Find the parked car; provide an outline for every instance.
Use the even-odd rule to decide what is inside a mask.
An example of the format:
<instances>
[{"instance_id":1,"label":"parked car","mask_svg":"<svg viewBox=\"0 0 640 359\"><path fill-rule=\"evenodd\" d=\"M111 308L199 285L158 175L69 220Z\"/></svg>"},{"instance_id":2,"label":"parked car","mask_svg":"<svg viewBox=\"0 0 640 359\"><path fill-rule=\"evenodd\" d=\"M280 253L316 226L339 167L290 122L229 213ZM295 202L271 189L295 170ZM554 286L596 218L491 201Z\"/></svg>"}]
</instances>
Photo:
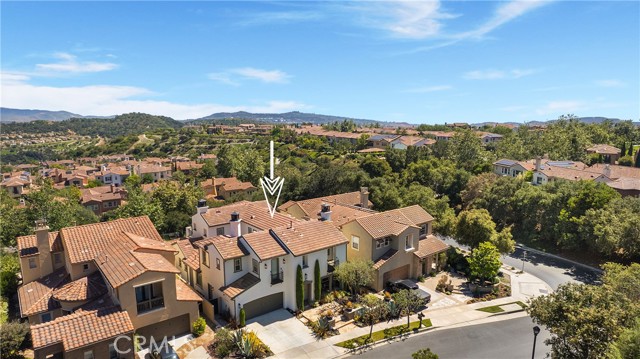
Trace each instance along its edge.
<instances>
[{"instance_id":1,"label":"parked car","mask_svg":"<svg viewBox=\"0 0 640 359\"><path fill-rule=\"evenodd\" d=\"M419 288L419 286L414 282L410 280L405 279L403 280L399 280L387 283L388 292L395 293L402 290L410 290L415 291L424 300L425 304L430 302L432 296L427 292Z\"/></svg>"},{"instance_id":2,"label":"parked car","mask_svg":"<svg viewBox=\"0 0 640 359\"><path fill-rule=\"evenodd\" d=\"M164 343L158 347L156 351L155 349L151 355L152 359L179 359L179 358L176 352L171 345L167 343Z\"/></svg>"}]
</instances>

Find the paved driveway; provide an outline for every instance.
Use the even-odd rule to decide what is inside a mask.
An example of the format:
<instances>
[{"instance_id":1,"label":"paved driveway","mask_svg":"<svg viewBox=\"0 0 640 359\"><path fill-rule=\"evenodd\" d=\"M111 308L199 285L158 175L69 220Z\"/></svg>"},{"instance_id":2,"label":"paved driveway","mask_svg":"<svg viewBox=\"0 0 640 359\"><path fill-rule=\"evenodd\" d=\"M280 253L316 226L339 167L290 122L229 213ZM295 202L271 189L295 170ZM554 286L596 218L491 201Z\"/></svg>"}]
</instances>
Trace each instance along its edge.
<instances>
[{"instance_id":1,"label":"paved driveway","mask_svg":"<svg viewBox=\"0 0 640 359\"><path fill-rule=\"evenodd\" d=\"M264 343L268 345L277 358L316 358L323 357L328 358L337 356L340 353L325 341L316 339L313 335L310 329L284 309L280 309L247 321L247 329L253 330Z\"/></svg>"}]
</instances>

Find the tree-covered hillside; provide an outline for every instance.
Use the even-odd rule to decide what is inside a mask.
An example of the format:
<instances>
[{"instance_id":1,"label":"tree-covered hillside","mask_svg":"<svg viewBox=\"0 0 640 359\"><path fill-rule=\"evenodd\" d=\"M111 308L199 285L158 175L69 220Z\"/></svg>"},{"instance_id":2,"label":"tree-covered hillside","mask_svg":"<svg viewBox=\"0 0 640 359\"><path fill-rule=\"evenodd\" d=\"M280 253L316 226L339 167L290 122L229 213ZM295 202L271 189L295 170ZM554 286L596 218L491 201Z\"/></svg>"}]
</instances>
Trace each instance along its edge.
<instances>
[{"instance_id":1,"label":"tree-covered hillside","mask_svg":"<svg viewBox=\"0 0 640 359\"><path fill-rule=\"evenodd\" d=\"M71 131L79 135L100 136L107 137L124 136L134 134L140 134L151 130L168 128L179 129L184 124L169 117L161 116L157 116L141 113L129 113L110 118L72 118L68 120L55 122L45 121L36 121L25 123L12 123L3 125L3 133L33 133L64 132Z\"/></svg>"}]
</instances>

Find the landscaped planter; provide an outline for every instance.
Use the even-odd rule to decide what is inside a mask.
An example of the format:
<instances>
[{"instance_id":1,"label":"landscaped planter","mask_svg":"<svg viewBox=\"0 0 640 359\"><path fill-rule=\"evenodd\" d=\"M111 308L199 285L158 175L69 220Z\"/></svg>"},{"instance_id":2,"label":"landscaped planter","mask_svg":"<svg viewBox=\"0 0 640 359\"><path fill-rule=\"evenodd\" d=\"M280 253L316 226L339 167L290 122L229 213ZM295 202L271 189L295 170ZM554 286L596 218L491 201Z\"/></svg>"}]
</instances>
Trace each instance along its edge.
<instances>
[{"instance_id":1,"label":"landscaped planter","mask_svg":"<svg viewBox=\"0 0 640 359\"><path fill-rule=\"evenodd\" d=\"M469 288L471 292L479 294L484 294L491 293L493 290L495 286L491 284L489 285L481 285L477 283L469 283Z\"/></svg>"},{"instance_id":2,"label":"landscaped planter","mask_svg":"<svg viewBox=\"0 0 640 359\"><path fill-rule=\"evenodd\" d=\"M353 320L356 314L357 315L362 315L363 308L361 307L357 307L359 308L355 308L348 310L345 309L343 313L346 319L349 320Z\"/></svg>"}]
</instances>

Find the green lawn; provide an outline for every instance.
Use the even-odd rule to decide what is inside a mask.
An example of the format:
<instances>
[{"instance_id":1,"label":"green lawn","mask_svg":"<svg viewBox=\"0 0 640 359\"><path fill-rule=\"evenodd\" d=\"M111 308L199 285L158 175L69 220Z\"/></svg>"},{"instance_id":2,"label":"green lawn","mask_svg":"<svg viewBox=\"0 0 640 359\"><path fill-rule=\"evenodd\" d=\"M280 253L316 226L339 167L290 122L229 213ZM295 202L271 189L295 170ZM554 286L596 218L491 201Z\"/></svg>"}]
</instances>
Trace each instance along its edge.
<instances>
[{"instance_id":1,"label":"green lawn","mask_svg":"<svg viewBox=\"0 0 640 359\"><path fill-rule=\"evenodd\" d=\"M418 328L420 321L415 321L410 323L408 331L406 325L401 325L393 327L378 331L373 332L370 341L369 338L369 334L365 335L335 344L336 345L344 348L351 349L363 345L368 342L370 343L374 343L381 340L392 337L411 330ZM427 328L432 326L431 319L422 319L422 326Z\"/></svg>"},{"instance_id":2,"label":"green lawn","mask_svg":"<svg viewBox=\"0 0 640 359\"><path fill-rule=\"evenodd\" d=\"M527 307L526 304L520 301L515 301L517 302L508 303L500 305L485 307L477 309L475 310L490 313L497 313L504 312L504 310L499 306L503 306L511 304L517 304L524 309Z\"/></svg>"}]
</instances>

